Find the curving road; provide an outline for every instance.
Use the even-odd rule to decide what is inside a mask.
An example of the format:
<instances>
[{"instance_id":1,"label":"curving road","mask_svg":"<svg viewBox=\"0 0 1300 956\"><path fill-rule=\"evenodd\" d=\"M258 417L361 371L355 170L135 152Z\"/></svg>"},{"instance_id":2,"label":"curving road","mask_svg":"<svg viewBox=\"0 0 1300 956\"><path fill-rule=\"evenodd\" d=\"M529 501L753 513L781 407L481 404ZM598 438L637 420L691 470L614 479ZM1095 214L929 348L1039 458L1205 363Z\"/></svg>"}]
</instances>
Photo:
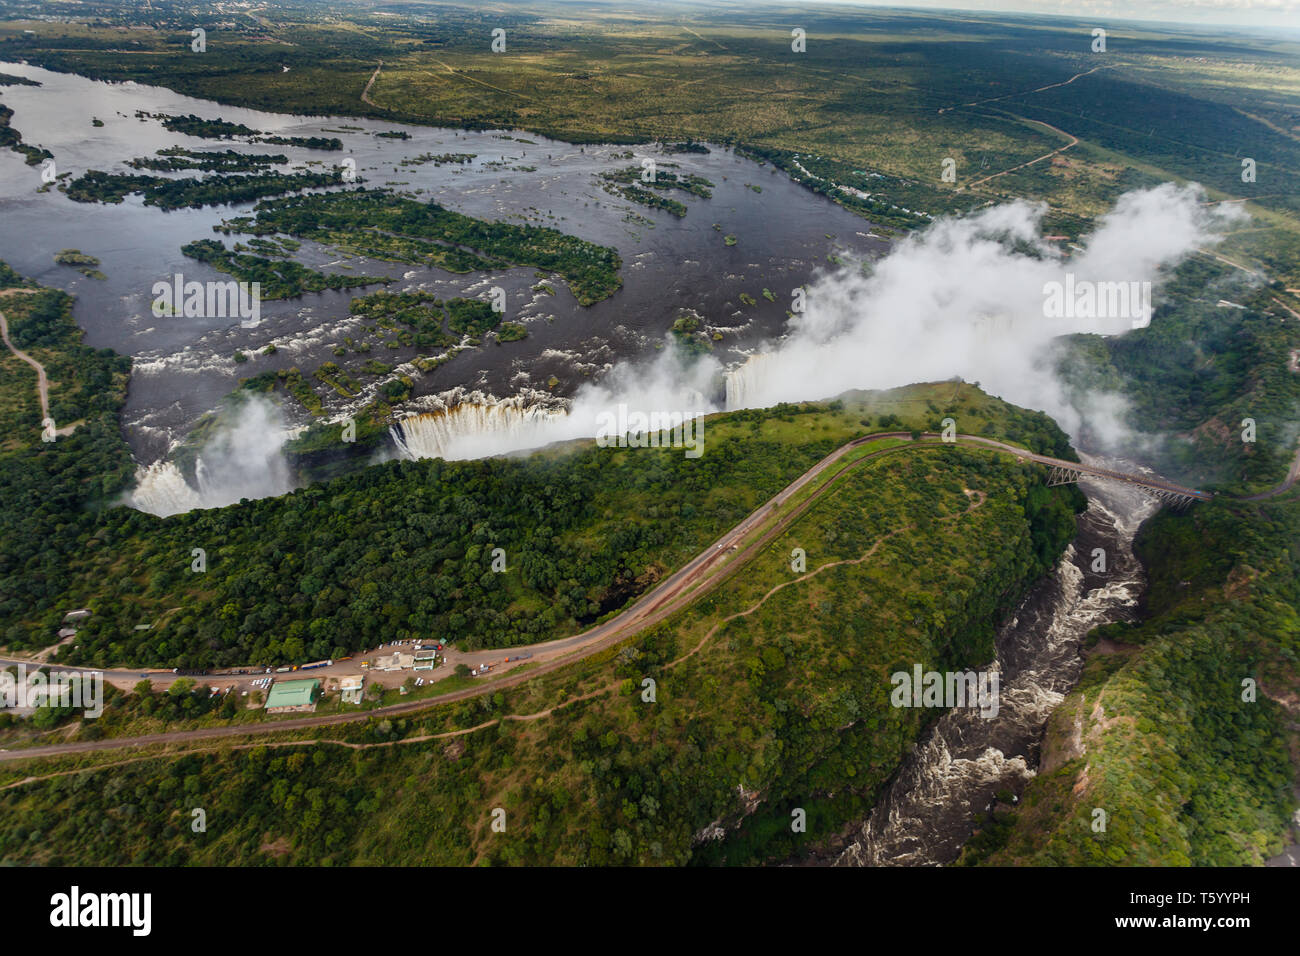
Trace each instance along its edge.
<instances>
[{"instance_id":1,"label":"curving road","mask_svg":"<svg viewBox=\"0 0 1300 956\"><path fill-rule=\"evenodd\" d=\"M0 761L13 761L55 755L119 749L321 727L410 713L504 689L568 665L620 643L656 625L727 579L793 524L850 469L889 454L944 445L934 433L924 433L920 442L912 442L910 432L884 432L853 439L830 453L628 608L604 623L576 635L530 646L532 667L457 691L354 713L277 720L26 748L0 753ZM1064 467L1096 477L1206 500L1212 495L1159 479L1123 473L1046 456L982 436L959 435L953 444L982 447L1049 466ZM867 443L896 438L908 443L871 452L844 463L845 457ZM141 668L103 671L106 679L136 680L141 674ZM501 657L501 649L458 655L462 663ZM254 673L246 675L206 675L242 684L264 676ZM782 512L782 507L825 475L825 480L794 506ZM1300 468L1299 456L1289 479L1275 494L1289 488ZM0 658L0 666L33 662ZM50 665L52 671L68 671L85 669ZM322 670L294 676L318 676L329 671ZM167 682L173 674L151 675Z\"/></svg>"},{"instance_id":2,"label":"curving road","mask_svg":"<svg viewBox=\"0 0 1300 956\"><path fill-rule=\"evenodd\" d=\"M1290 490L1300 478L1300 451L1297 451L1285 480L1274 488L1240 499L1246 501L1255 501L1273 498Z\"/></svg>"},{"instance_id":3,"label":"curving road","mask_svg":"<svg viewBox=\"0 0 1300 956\"><path fill-rule=\"evenodd\" d=\"M1212 493L1186 487L1158 478L1111 470L1037 454L988 438L961 435L962 443L976 443L1009 453L1021 459L1079 472L1096 477L1120 482L1156 491L1184 495L1198 500L1209 501L1214 497Z\"/></svg>"}]
</instances>

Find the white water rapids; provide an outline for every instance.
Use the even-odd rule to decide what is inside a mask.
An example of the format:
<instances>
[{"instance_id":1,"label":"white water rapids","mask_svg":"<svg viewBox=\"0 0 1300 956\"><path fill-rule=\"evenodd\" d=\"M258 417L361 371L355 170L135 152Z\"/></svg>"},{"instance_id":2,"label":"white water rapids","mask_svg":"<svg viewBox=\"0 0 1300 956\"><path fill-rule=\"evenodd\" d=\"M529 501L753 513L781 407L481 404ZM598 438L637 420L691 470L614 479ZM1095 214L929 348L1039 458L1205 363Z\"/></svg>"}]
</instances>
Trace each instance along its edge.
<instances>
[{"instance_id":1,"label":"white water rapids","mask_svg":"<svg viewBox=\"0 0 1300 956\"><path fill-rule=\"evenodd\" d=\"M916 746L874 809L833 864L840 866L899 866L940 865L954 861L998 791L1007 790L1018 796L1037 771L1042 736L1049 716L1077 681L1083 664L1078 649L1089 630L1106 623L1130 618L1146 582L1131 546L1139 525L1159 508L1154 500L1133 488L1091 482L1080 485L1089 497L1089 508L1078 518L1079 534L1050 575L1036 585L997 635L995 667L1001 674L1001 701L997 716L987 720L971 709L948 710ZM1106 551L1106 572L1092 572L1095 547Z\"/></svg>"}]
</instances>

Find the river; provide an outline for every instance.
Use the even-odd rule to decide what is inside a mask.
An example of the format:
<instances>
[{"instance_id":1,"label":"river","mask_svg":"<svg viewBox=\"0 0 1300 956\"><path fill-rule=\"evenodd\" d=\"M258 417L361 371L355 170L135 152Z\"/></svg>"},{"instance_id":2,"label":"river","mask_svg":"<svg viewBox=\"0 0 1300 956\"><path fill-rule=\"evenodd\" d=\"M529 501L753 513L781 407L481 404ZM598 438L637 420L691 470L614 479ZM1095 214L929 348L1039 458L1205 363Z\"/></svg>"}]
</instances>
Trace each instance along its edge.
<instances>
[{"instance_id":1,"label":"river","mask_svg":"<svg viewBox=\"0 0 1300 956\"><path fill-rule=\"evenodd\" d=\"M445 298L483 295L494 284L507 291L506 317L527 327L528 338L508 345L466 349L431 373L414 372L417 399L464 388L502 399L533 390L564 399L620 362L657 355L677 314L688 309L697 313L720 361L735 362L783 328L792 290L833 265L832 257L873 258L888 247L864 220L794 182L786 174L713 145L708 154L666 152L657 146L579 146L520 131L465 131L345 117L292 116L224 105L133 82L109 83L17 63L0 63L0 71L39 81L40 86L0 86L0 101L14 110L12 124L27 142L51 150L58 173L139 173L125 163L167 147L285 154L288 160L278 171L330 168L352 158L360 181L483 219L547 226L619 250L623 289L591 307L580 307L562 281L553 281L554 296L538 292L535 269L520 268L465 274L355 257L307 242L294 257L314 269L393 277L389 291L422 288ZM177 273L202 281L227 278L179 253L181 244L214 236L213 225L251 210L251 203L163 212L132 195L118 205L75 203L54 188L41 193L41 170L10 150L0 150L0 258L27 276L77 295L73 314L91 346L112 348L135 359L123 422L125 436L142 466L159 460L244 377L297 366L308 377L327 360L347 364L333 351L362 324L348 313L351 298L382 287L324 292L263 304L260 326L252 330L226 319L152 317L152 285ZM709 200L672 191L689 209L682 219L614 197L602 189L599 175L650 159L680 174L699 174L714 184ZM194 137L166 131L157 119L136 112L219 118L277 135L338 137L344 149L333 152ZM90 279L51 258L64 247L99 257L105 280ZM365 403L381 383L376 379L351 403L324 386L315 388L332 418ZM428 351L378 348L372 356L397 367ZM472 153L469 164L406 163L426 154ZM307 424L306 410L285 402L287 425ZM378 136L403 131L408 140Z\"/></svg>"},{"instance_id":2,"label":"river","mask_svg":"<svg viewBox=\"0 0 1300 956\"><path fill-rule=\"evenodd\" d=\"M1084 663L1079 651L1086 633L1102 624L1134 619L1146 576L1131 546L1140 524L1159 509L1156 501L1136 489L1106 483L1080 482L1090 504L1077 519L1077 535L1052 572L1035 584L997 634L995 668L1000 672L1001 696L997 716L985 719L974 709L954 709L945 713L918 742L865 822L853 832L833 864L843 866L932 866L953 863L1001 790L1018 797L1038 770L1045 727L1050 714L1077 682ZM1133 470L1132 463L1081 456L1092 465ZM1105 572L1093 571L1098 547L1105 552Z\"/></svg>"}]
</instances>

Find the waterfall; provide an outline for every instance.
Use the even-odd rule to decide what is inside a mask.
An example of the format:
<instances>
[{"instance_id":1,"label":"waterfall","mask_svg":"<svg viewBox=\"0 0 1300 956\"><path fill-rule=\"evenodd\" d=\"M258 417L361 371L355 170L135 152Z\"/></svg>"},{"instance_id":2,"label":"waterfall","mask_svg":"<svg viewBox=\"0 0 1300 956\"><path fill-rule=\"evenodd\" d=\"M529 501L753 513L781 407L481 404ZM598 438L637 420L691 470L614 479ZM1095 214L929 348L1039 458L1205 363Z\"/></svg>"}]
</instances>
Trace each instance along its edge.
<instances>
[{"instance_id":1,"label":"waterfall","mask_svg":"<svg viewBox=\"0 0 1300 956\"><path fill-rule=\"evenodd\" d=\"M580 436L564 410L532 403L520 395L506 400L490 402L476 401L462 402L449 407L407 416L390 427L390 433L402 456L412 459L437 457L449 460L470 459L538 447L552 442Z\"/></svg>"},{"instance_id":2,"label":"waterfall","mask_svg":"<svg viewBox=\"0 0 1300 956\"><path fill-rule=\"evenodd\" d=\"M189 485L174 462L163 460L137 469L135 489L128 494L128 502L131 507L162 517L192 510L202 507L202 498L199 492Z\"/></svg>"},{"instance_id":3,"label":"waterfall","mask_svg":"<svg viewBox=\"0 0 1300 956\"><path fill-rule=\"evenodd\" d=\"M281 449L283 442L298 431L285 429L278 408L263 400L249 399L218 426L208 437L195 461L195 487L187 482L179 467L171 460L160 461L137 470L137 487L128 495L125 504L161 517L202 508L220 507L246 499L254 499L288 493L293 486L290 470Z\"/></svg>"},{"instance_id":4,"label":"waterfall","mask_svg":"<svg viewBox=\"0 0 1300 956\"><path fill-rule=\"evenodd\" d=\"M752 354L745 363L725 373L725 407L727 411L748 408L765 407L774 403L767 394L775 382L775 373L778 357L772 352Z\"/></svg>"}]
</instances>

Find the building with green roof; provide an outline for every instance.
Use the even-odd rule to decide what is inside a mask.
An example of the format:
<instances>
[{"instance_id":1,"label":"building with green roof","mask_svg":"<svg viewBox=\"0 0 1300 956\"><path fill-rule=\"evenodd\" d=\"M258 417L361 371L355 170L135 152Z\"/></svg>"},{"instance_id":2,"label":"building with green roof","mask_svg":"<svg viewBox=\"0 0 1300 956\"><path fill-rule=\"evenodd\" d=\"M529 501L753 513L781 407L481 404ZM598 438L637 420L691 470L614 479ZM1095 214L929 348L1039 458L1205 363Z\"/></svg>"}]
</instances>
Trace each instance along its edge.
<instances>
[{"instance_id":1,"label":"building with green roof","mask_svg":"<svg viewBox=\"0 0 1300 956\"><path fill-rule=\"evenodd\" d=\"M269 713L282 713L304 711L314 711L320 692L321 682L317 679L304 679L279 682L274 683L268 696L265 709Z\"/></svg>"}]
</instances>

